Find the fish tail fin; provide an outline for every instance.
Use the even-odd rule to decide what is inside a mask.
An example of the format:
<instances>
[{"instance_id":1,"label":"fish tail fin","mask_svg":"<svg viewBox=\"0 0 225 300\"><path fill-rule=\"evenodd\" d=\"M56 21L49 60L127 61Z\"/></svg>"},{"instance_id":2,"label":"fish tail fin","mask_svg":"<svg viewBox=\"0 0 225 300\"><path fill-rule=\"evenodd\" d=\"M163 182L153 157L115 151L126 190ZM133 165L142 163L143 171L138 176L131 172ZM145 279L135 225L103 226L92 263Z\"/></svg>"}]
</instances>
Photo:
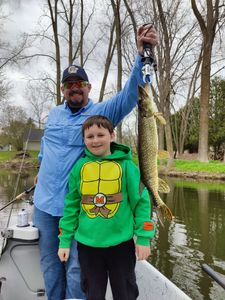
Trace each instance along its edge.
<instances>
[{"instance_id":1,"label":"fish tail fin","mask_svg":"<svg viewBox=\"0 0 225 300\"><path fill-rule=\"evenodd\" d=\"M155 208L157 215L161 225L163 224L165 220L172 221L174 217L171 211L168 206L165 203Z\"/></svg>"}]
</instances>

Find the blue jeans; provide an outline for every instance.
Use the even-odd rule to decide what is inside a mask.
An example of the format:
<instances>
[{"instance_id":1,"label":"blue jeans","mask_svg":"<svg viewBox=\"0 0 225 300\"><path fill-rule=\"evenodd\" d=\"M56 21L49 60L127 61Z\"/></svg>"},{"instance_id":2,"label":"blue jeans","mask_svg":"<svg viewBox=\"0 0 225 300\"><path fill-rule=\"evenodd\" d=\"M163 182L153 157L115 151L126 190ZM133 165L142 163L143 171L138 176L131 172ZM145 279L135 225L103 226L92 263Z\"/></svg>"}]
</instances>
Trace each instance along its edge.
<instances>
[{"instance_id":1,"label":"blue jeans","mask_svg":"<svg viewBox=\"0 0 225 300\"><path fill-rule=\"evenodd\" d=\"M59 240L58 237L59 231L58 226L60 217L56 217L46 213L34 207L33 218L33 222L35 226L39 229L39 243L41 262L41 268L44 278L46 292L49 300L60 300L72 298L85 299L85 296L81 289L80 284L80 266L78 261L77 248L77 244L75 240L73 242L71 248L69 260L65 263L61 263L57 253L58 251Z\"/></svg>"}]
</instances>

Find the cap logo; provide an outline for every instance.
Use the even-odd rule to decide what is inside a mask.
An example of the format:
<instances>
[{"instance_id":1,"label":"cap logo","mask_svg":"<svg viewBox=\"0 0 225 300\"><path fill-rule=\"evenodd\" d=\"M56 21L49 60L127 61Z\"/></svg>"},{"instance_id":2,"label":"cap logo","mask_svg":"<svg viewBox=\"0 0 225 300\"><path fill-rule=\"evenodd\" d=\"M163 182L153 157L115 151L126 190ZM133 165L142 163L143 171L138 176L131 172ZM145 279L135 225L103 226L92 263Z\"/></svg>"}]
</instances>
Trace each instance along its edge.
<instances>
[{"instance_id":1,"label":"cap logo","mask_svg":"<svg viewBox=\"0 0 225 300\"><path fill-rule=\"evenodd\" d=\"M78 67L74 66L70 66L68 69L68 73L70 74L77 73L78 69Z\"/></svg>"}]
</instances>

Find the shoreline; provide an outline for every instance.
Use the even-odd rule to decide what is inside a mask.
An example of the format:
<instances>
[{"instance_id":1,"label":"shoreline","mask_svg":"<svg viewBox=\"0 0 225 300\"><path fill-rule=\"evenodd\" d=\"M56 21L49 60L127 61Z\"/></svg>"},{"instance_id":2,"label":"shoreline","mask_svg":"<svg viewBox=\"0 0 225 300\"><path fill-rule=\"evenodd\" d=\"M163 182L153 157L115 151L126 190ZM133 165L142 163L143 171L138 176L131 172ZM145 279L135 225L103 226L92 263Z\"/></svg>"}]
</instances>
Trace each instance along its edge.
<instances>
[{"instance_id":1,"label":"shoreline","mask_svg":"<svg viewBox=\"0 0 225 300\"><path fill-rule=\"evenodd\" d=\"M7 161L3 162L0 162L0 168L3 169L10 169L19 170L21 166L21 161L17 162L19 161ZM37 163L35 163L31 161L24 161L22 167L22 169L29 169L34 168L32 169L37 169L38 167Z\"/></svg>"},{"instance_id":2,"label":"shoreline","mask_svg":"<svg viewBox=\"0 0 225 300\"><path fill-rule=\"evenodd\" d=\"M167 171L163 168L159 168L158 172L160 177L161 176L165 176L172 177L176 178L177 177L189 179L211 180L220 181L224 181L225 183L225 173L209 173L205 172L189 171L191 172L184 171L180 171L172 169L173 170ZM0 162L0 167L1 169L10 170L16 171L20 169L21 165L21 161L17 159L18 160L10 161ZM37 161L36 162L32 161L27 161L25 160L23 164L22 169L23 171L27 171L31 169L38 170L39 167Z\"/></svg>"},{"instance_id":3,"label":"shoreline","mask_svg":"<svg viewBox=\"0 0 225 300\"><path fill-rule=\"evenodd\" d=\"M205 172L189 171L191 172L174 170L169 171L159 170L159 175L160 175L177 178L175 177L177 177L189 179L193 179L210 180L221 181L225 182L225 174L223 173L209 173Z\"/></svg>"}]
</instances>

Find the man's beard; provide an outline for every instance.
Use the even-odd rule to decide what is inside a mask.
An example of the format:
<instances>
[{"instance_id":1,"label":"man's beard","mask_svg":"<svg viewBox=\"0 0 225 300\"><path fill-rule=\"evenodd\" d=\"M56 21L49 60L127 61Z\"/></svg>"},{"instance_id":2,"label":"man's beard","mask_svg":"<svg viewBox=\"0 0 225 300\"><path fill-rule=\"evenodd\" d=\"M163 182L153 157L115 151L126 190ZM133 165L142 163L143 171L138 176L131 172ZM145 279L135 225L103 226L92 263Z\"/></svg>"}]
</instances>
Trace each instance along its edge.
<instances>
[{"instance_id":1,"label":"man's beard","mask_svg":"<svg viewBox=\"0 0 225 300\"><path fill-rule=\"evenodd\" d=\"M78 109L82 107L83 103L83 92L79 90L71 90L69 93L69 100L68 98L67 102L69 106L70 107L76 109ZM74 95L78 95L82 96L82 98L80 99L71 100Z\"/></svg>"}]
</instances>

